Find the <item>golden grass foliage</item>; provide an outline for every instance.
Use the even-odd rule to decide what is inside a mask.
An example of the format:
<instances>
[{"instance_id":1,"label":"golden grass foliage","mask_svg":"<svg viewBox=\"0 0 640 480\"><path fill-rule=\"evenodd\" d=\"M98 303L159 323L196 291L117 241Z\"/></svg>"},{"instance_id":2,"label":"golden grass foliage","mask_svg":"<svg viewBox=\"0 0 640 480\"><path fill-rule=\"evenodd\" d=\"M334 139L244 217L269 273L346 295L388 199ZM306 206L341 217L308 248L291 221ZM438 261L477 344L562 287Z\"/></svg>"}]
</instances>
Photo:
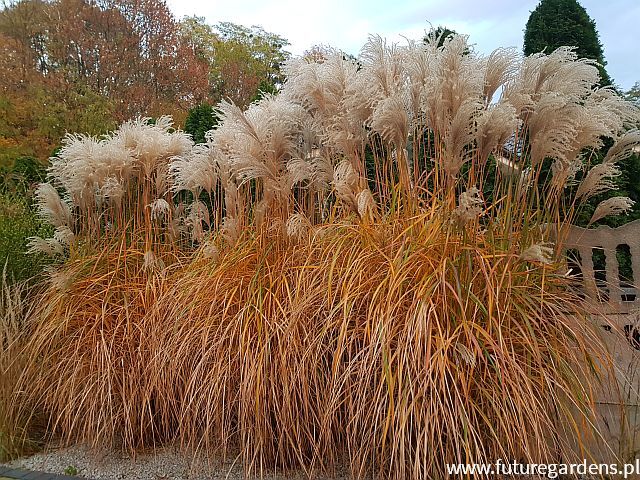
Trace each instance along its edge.
<instances>
[{"instance_id":1,"label":"golden grass foliage","mask_svg":"<svg viewBox=\"0 0 640 480\"><path fill-rule=\"evenodd\" d=\"M24 324L27 318L31 316L34 306L24 297L29 288L24 284L18 283L9 283L5 266L0 276L0 461L4 461L28 450L33 446L27 437L35 431L25 432L27 425L36 425L30 418L34 416L28 411L20 410L14 403L14 393L18 390L17 383L25 368L28 360L24 351Z\"/></svg>"},{"instance_id":2,"label":"golden grass foliage","mask_svg":"<svg viewBox=\"0 0 640 480\"><path fill-rule=\"evenodd\" d=\"M582 325L578 331L562 307L576 299L561 290L564 280L542 268L529 268L511 252L499 252L479 238L468 241L443 237L447 228L428 215L363 226L343 225L327 226L320 239L294 246L264 234L242 240L229 252L222 251L217 266L202 258L189 266L159 309L157 345L163 346L151 368L161 382L157 390L175 392L161 410L178 412L175 421L181 444L210 451L239 445L245 465L260 473L265 466L331 469L335 462L347 460L355 476L376 473L385 478L424 478L445 477L444 462L480 461L501 458L554 459L560 454L571 455L561 440L549 441L569 412L564 397L580 398L578 422L589 418L590 385L583 380L593 378L584 359L601 358L595 335Z\"/></svg>"},{"instance_id":3,"label":"golden grass foliage","mask_svg":"<svg viewBox=\"0 0 640 480\"><path fill-rule=\"evenodd\" d=\"M396 478L430 478L444 475L444 462L487 461L497 458L518 458L536 461L572 457L561 430L574 420L583 437L591 417L591 364L604 358L595 334L565 311L578 300L563 289L567 280L545 267L521 262L517 251L496 251L493 241L442 236L449 229L436 217L424 215L409 218L391 217L384 224L323 226L311 240L299 242L265 231L241 238L233 247L219 244L217 262L200 252L190 261L164 269L162 274L145 270L143 252L113 251L69 261L61 270L67 282L45 292L27 350L37 362L29 363L20 388L25 411L45 411L50 419L49 431L67 441L132 448L177 441L188 451L241 455L247 469L257 474L270 467L329 470L346 460L355 475L376 473Z\"/></svg>"},{"instance_id":4,"label":"golden grass foliage","mask_svg":"<svg viewBox=\"0 0 640 480\"><path fill-rule=\"evenodd\" d=\"M280 94L262 99L244 111L226 102L219 106L223 123L196 147L167 120L130 122L103 140L72 136L51 165L51 185L39 189L40 211L57 229L52 239L32 239L32 249L69 257L52 275L29 322L25 355L32 360L18 381L15 398L24 411L44 412L51 432L67 441L132 448L176 441L189 451L234 453L239 447L245 466L253 473L275 466L325 470L346 461L355 475L378 474L386 477L424 479L444 476L445 462L488 462L501 458L543 461L571 458L564 429L584 435L592 416L592 389L600 367L607 368L606 355L577 308L559 260L564 231L584 200L610 187L619 162L640 142L639 132L625 129L640 113L610 90L596 88L597 68L567 49L523 59L510 50L498 50L486 58L473 53L463 37L399 47L373 36L356 63L333 51L311 63L299 59L287 65L288 80ZM616 140L602 164L590 165L604 135ZM626 198L600 208L599 215L624 212L631 203Z\"/></svg>"}]
</instances>

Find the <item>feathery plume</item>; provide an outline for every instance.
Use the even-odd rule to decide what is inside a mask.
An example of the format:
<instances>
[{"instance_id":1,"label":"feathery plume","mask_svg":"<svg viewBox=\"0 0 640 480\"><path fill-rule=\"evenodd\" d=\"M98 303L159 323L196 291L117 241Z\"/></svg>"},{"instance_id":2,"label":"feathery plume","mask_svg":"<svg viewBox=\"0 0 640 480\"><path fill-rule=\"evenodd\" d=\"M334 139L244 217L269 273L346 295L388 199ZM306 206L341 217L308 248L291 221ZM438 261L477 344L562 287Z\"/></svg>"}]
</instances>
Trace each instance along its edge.
<instances>
[{"instance_id":1,"label":"feathery plume","mask_svg":"<svg viewBox=\"0 0 640 480\"><path fill-rule=\"evenodd\" d=\"M348 160L344 159L334 168L333 183L337 196L343 201L349 205L352 210L357 212L357 203L356 196L358 192L359 181L359 177L351 164Z\"/></svg>"},{"instance_id":2,"label":"feathery plume","mask_svg":"<svg viewBox=\"0 0 640 480\"><path fill-rule=\"evenodd\" d=\"M457 176L461 168L466 162L470 160L472 151L465 148L473 142L475 135L475 120L481 108L480 102L475 99L468 99L462 103L451 120L443 139L445 149L442 159L442 164L443 170L453 177Z\"/></svg>"},{"instance_id":3,"label":"feathery plume","mask_svg":"<svg viewBox=\"0 0 640 480\"><path fill-rule=\"evenodd\" d=\"M150 203L147 207L151 209L151 215L152 219L157 220L165 219L169 218L171 211L171 207L169 203L163 198L159 198Z\"/></svg>"},{"instance_id":4,"label":"feathery plume","mask_svg":"<svg viewBox=\"0 0 640 480\"><path fill-rule=\"evenodd\" d=\"M220 232L227 242L231 245L235 244L241 236L241 224L236 218L232 217L225 217L221 223Z\"/></svg>"},{"instance_id":5,"label":"feathery plume","mask_svg":"<svg viewBox=\"0 0 640 480\"><path fill-rule=\"evenodd\" d=\"M75 239L75 235L69 227L65 225L62 225L55 228L53 239L55 239L58 243L64 247L69 247L73 243Z\"/></svg>"},{"instance_id":6,"label":"feathery plume","mask_svg":"<svg viewBox=\"0 0 640 480\"><path fill-rule=\"evenodd\" d=\"M212 240L208 240L202 244L201 251L203 256L208 259L212 260L213 262L217 262L219 258L219 250L215 244Z\"/></svg>"},{"instance_id":7,"label":"feathery plume","mask_svg":"<svg viewBox=\"0 0 640 480\"><path fill-rule=\"evenodd\" d=\"M27 246L28 248L27 253L32 254L36 254L43 253L50 256L64 255L64 246L55 238L44 239L37 236L27 238Z\"/></svg>"},{"instance_id":8,"label":"feathery plume","mask_svg":"<svg viewBox=\"0 0 640 480\"><path fill-rule=\"evenodd\" d=\"M479 189L475 187L472 187L459 195L459 203L454 212L454 215L463 223L467 223L476 219L482 214L482 206L483 202L479 195Z\"/></svg>"},{"instance_id":9,"label":"feathery plume","mask_svg":"<svg viewBox=\"0 0 640 480\"><path fill-rule=\"evenodd\" d=\"M315 186L319 190L326 190L334 179L334 169L329 158L318 151L317 154L312 156L308 161L311 172L311 178Z\"/></svg>"},{"instance_id":10,"label":"feathery plume","mask_svg":"<svg viewBox=\"0 0 640 480\"><path fill-rule=\"evenodd\" d=\"M613 146L609 150L603 160L603 163L617 163L635 154L636 150L640 150L640 130L635 129L625 132L621 137L617 139Z\"/></svg>"},{"instance_id":11,"label":"feathery plume","mask_svg":"<svg viewBox=\"0 0 640 480\"><path fill-rule=\"evenodd\" d=\"M304 238L309 235L312 227L310 222L306 216L302 214L298 213L293 213L287 220L285 225L286 229L286 233L288 237L299 240Z\"/></svg>"},{"instance_id":12,"label":"feathery plume","mask_svg":"<svg viewBox=\"0 0 640 480\"><path fill-rule=\"evenodd\" d=\"M557 159L552 165L551 169L552 175L552 185L558 192L570 184L571 184L574 179L576 174L581 171L584 166L583 158L580 156L573 161L568 163Z\"/></svg>"},{"instance_id":13,"label":"feathery plume","mask_svg":"<svg viewBox=\"0 0 640 480\"><path fill-rule=\"evenodd\" d=\"M208 207L201 201L197 200L190 205L188 214L186 218L186 225L191 227L191 233L193 241L202 242L204 235L204 230L203 223L210 227L210 219Z\"/></svg>"},{"instance_id":14,"label":"feathery plume","mask_svg":"<svg viewBox=\"0 0 640 480\"><path fill-rule=\"evenodd\" d=\"M409 131L409 126L410 120L405 102L400 94L396 93L379 101L375 107L371 116L370 125L373 130L381 135L383 139L393 144L399 149L406 147Z\"/></svg>"},{"instance_id":15,"label":"feathery plume","mask_svg":"<svg viewBox=\"0 0 640 480\"><path fill-rule=\"evenodd\" d=\"M476 133L477 155L480 164L484 164L492 152L496 150L502 149L505 143L514 133L518 127L518 121L515 108L509 104L503 103L490 106L479 114L476 121L477 129Z\"/></svg>"},{"instance_id":16,"label":"feathery plume","mask_svg":"<svg viewBox=\"0 0 640 480\"><path fill-rule=\"evenodd\" d=\"M195 145L187 155L177 156L173 158L169 167L169 173L173 180L173 191L176 192L182 190L190 191L196 196L203 190L209 193L213 191L217 180L219 179L222 155L210 141L206 144L201 144Z\"/></svg>"},{"instance_id":17,"label":"feathery plume","mask_svg":"<svg viewBox=\"0 0 640 480\"><path fill-rule=\"evenodd\" d=\"M550 243L537 243L529 247L521 253L519 258L524 261L535 262L533 263L550 264L553 262L553 256L554 252L553 248L548 246Z\"/></svg>"},{"instance_id":18,"label":"feathery plume","mask_svg":"<svg viewBox=\"0 0 640 480\"><path fill-rule=\"evenodd\" d=\"M45 271L48 277L49 282L53 288L59 291L63 291L67 289L72 283L73 277L69 272L63 269L59 269L51 267L46 267Z\"/></svg>"},{"instance_id":19,"label":"feathery plume","mask_svg":"<svg viewBox=\"0 0 640 480\"><path fill-rule=\"evenodd\" d=\"M586 176L581 182L576 192L576 198L584 201L596 195L615 188L615 183L612 181L622 173L617 166L611 163L603 163L596 165L590 169Z\"/></svg>"},{"instance_id":20,"label":"feathery plume","mask_svg":"<svg viewBox=\"0 0 640 480\"><path fill-rule=\"evenodd\" d=\"M60 198L56 189L50 183L40 183L35 191L35 196L37 205L38 213L42 218L55 227L66 225L72 225L72 217L71 210L68 204Z\"/></svg>"},{"instance_id":21,"label":"feathery plume","mask_svg":"<svg viewBox=\"0 0 640 480\"><path fill-rule=\"evenodd\" d=\"M307 160L300 158L293 158L287 162L286 166L287 174L287 185L289 190L295 185L305 181L311 179L313 175L313 167Z\"/></svg>"},{"instance_id":22,"label":"feathery plume","mask_svg":"<svg viewBox=\"0 0 640 480\"><path fill-rule=\"evenodd\" d=\"M504 85L517 71L518 52L513 48L500 48L493 51L486 60L484 67L484 79L483 94L486 104L489 104L500 87Z\"/></svg>"},{"instance_id":23,"label":"feathery plume","mask_svg":"<svg viewBox=\"0 0 640 480\"><path fill-rule=\"evenodd\" d=\"M100 188L99 193L102 197L108 200L115 205L119 204L123 198L125 194L125 189L122 183L117 178L113 176L108 176L104 181Z\"/></svg>"},{"instance_id":24,"label":"feathery plume","mask_svg":"<svg viewBox=\"0 0 640 480\"><path fill-rule=\"evenodd\" d=\"M577 133L577 114L581 108L573 98L561 95L554 91L542 94L537 98L532 111L527 116L525 124L528 128L529 136L531 162L534 167L547 158L553 158L568 162L568 152L572 151L572 141Z\"/></svg>"},{"instance_id":25,"label":"feathery plume","mask_svg":"<svg viewBox=\"0 0 640 480\"><path fill-rule=\"evenodd\" d=\"M356 195L357 211L359 216L363 219L367 218L371 218L376 210L376 203L370 190L365 188Z\"/></svg>"},{"instance_id":26,"label":"feathery plume","mask_svg":"<svg viewBox=\"0 0 640 480\"><path fill-rule=\"evenodd\" d=\"M634 201L627 197L618 196L607 199L599 203L594 212L589 222L591 224L607 216L614 215L618 215L626 213L632 208L635 203Z\"/></svg>"},{"instance_id":27,"label":"feathery plume","mask_svg":"<svg viewBox=\"0 0 640 480\"><path fill-rule=\"evenodd\" d=\"M370 35L367 41L361 50L360 59L367 76L372 79L373 88L377 91L381 98L388 97L397 92L402 81L402 75L403 51L395 44L389 45L380 35Z\"/></svg>"}]
</instances>

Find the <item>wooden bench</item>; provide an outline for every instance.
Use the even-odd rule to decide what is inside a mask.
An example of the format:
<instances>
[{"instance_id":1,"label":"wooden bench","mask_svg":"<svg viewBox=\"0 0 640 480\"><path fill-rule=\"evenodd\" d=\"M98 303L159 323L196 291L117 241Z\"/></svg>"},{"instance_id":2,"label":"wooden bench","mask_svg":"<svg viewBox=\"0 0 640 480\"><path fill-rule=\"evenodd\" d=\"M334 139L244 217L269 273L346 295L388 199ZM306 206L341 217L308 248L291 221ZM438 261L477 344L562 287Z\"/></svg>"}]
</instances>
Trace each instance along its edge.
<instances>
[{"instance_id":1,"label":"wooden bench","mask_svg":"<svg viewBox=\"0 0 640 480\"><path fill-rule=\"evenodd\" d=\"M607 445L599 444L595 450L599 461L606 463L613 461L614 453L620 461L629 462L640 456L640 291L636 286L640 277L640 219L617 228L603 226L593 229L571 226L565 243L567 266L575 277L579 291L614 361L615 375L604 383L597 396L597 405L600 427L605 434Z\"/></svg>"}]
</instances>

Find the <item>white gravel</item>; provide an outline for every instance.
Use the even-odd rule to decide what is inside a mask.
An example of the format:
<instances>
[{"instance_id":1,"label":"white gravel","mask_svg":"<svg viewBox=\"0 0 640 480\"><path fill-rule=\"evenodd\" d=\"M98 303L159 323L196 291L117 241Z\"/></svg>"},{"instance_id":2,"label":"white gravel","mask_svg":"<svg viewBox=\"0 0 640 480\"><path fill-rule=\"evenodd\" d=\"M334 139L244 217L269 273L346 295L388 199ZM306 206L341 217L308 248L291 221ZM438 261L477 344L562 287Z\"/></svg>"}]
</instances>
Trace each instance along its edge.
<instances>
[{"instance_id":1,"label":"white gravel","mask_svg":"<svg viewBox=\"0 0 640 480\"><path fill-rule=\"evenodd\" d=\"M76 468L78 476L93 479L180 480L205 480L222 479L237 480L246 479L240 460L228 459L223 462L209 463L204 460L195 460L191 457L178 453L177 449L167 447L137 454L133 457L125 454L113 452L97 452L81 446L74 446L66 448L49 447L43 451L32 456L18 459L5 465L8 466L50 473L63 474L68 467ZM268 480L301 480L310 478L302 472L282 474L265 472L263 479ZM337 480L344 480L349 477L341 473L334 477L311 475L312 479Z\"/></svg>"}]
</instances>

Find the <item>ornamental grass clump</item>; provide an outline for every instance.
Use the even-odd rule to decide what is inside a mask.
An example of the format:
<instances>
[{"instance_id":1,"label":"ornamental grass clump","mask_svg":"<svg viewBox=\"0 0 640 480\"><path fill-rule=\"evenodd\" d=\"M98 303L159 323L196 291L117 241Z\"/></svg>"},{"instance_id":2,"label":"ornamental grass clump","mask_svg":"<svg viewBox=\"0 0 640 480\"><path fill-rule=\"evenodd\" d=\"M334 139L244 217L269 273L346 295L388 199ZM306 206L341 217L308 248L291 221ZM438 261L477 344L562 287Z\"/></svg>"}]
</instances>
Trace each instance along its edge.
<instances>
[{"instance_id":1,"label":"ornamental grass clump","mask_svg":"<svg viewBox=\"0 0 640 480\"><path fill-rule=\"evenodd\" d=\"M266 96L243 111L229 102L219 104L221 124L195 147L182 133L170 131L166 119L153 127L143 122L128 124L102 141L73 137L51 167L52 187L41 187L41 211L56 227L54 250L68 255L39 301L26 351L39 361L22 377L22 404L43 411L55 433L67 440L131 448L177 440L186 450L241 455L248 472L263 473L266 468L302 468L310 474L346 462L355 476L378 474L386 477L428 479L446 476L445 463L488 463L500 458L542 463L588 456L585 443L573 448L573 437L599 436L594 420L594 391L611 364L572 290L561 256L567 229L586 201L612 187L620 162L640 144L640 132L629 127L640 118L639 109L598 84L597 66L566 48L521 59L515 51L499 49L487 57L476 54L460 35L438 46L438 39L398 46L372 36L357 61L330 50L312 60L298 59L286 64L287 81L277 96ZM622 197L597 207L593 220L627 211L633 202ZM121 200L113 204L103 192L106 184L123 185ZM604 137L613 139L613 146L599 159ZM72 167L83 158L95 169Z\"/></svg>"},{"instance_id":2,"label":"ornamental grass clump","mask_svg":"<svg viewBox=\"0 0 640 480\"><path fill-rule=\"evenodd\" d=\"M34 237L31 241L31 251L52 254L62 262L49 272L48 284L37 300L38 308L27 324L28 334L25 350L33 362L29 362L16 389L16 401L24 415L28 411L46 412L49 433L69 440L110 445L144 445L165 437L155 429L154 398L146 397L143 371L154 352L146 342L149 325L144 322L163 291L169 270L185 259L190 243L185 226L189 219L184 206L174 199L168 174L170 160L191 150L193 145L187 134L171 129L171 119L162 116L153 124L146 118L125 123L116 132L100 139L72 135L67 138L61 151L52 159L49 169L50 183L41 184L36 192L39 213L55 227L53 238Z\"/></svg>"}]
</instances>

